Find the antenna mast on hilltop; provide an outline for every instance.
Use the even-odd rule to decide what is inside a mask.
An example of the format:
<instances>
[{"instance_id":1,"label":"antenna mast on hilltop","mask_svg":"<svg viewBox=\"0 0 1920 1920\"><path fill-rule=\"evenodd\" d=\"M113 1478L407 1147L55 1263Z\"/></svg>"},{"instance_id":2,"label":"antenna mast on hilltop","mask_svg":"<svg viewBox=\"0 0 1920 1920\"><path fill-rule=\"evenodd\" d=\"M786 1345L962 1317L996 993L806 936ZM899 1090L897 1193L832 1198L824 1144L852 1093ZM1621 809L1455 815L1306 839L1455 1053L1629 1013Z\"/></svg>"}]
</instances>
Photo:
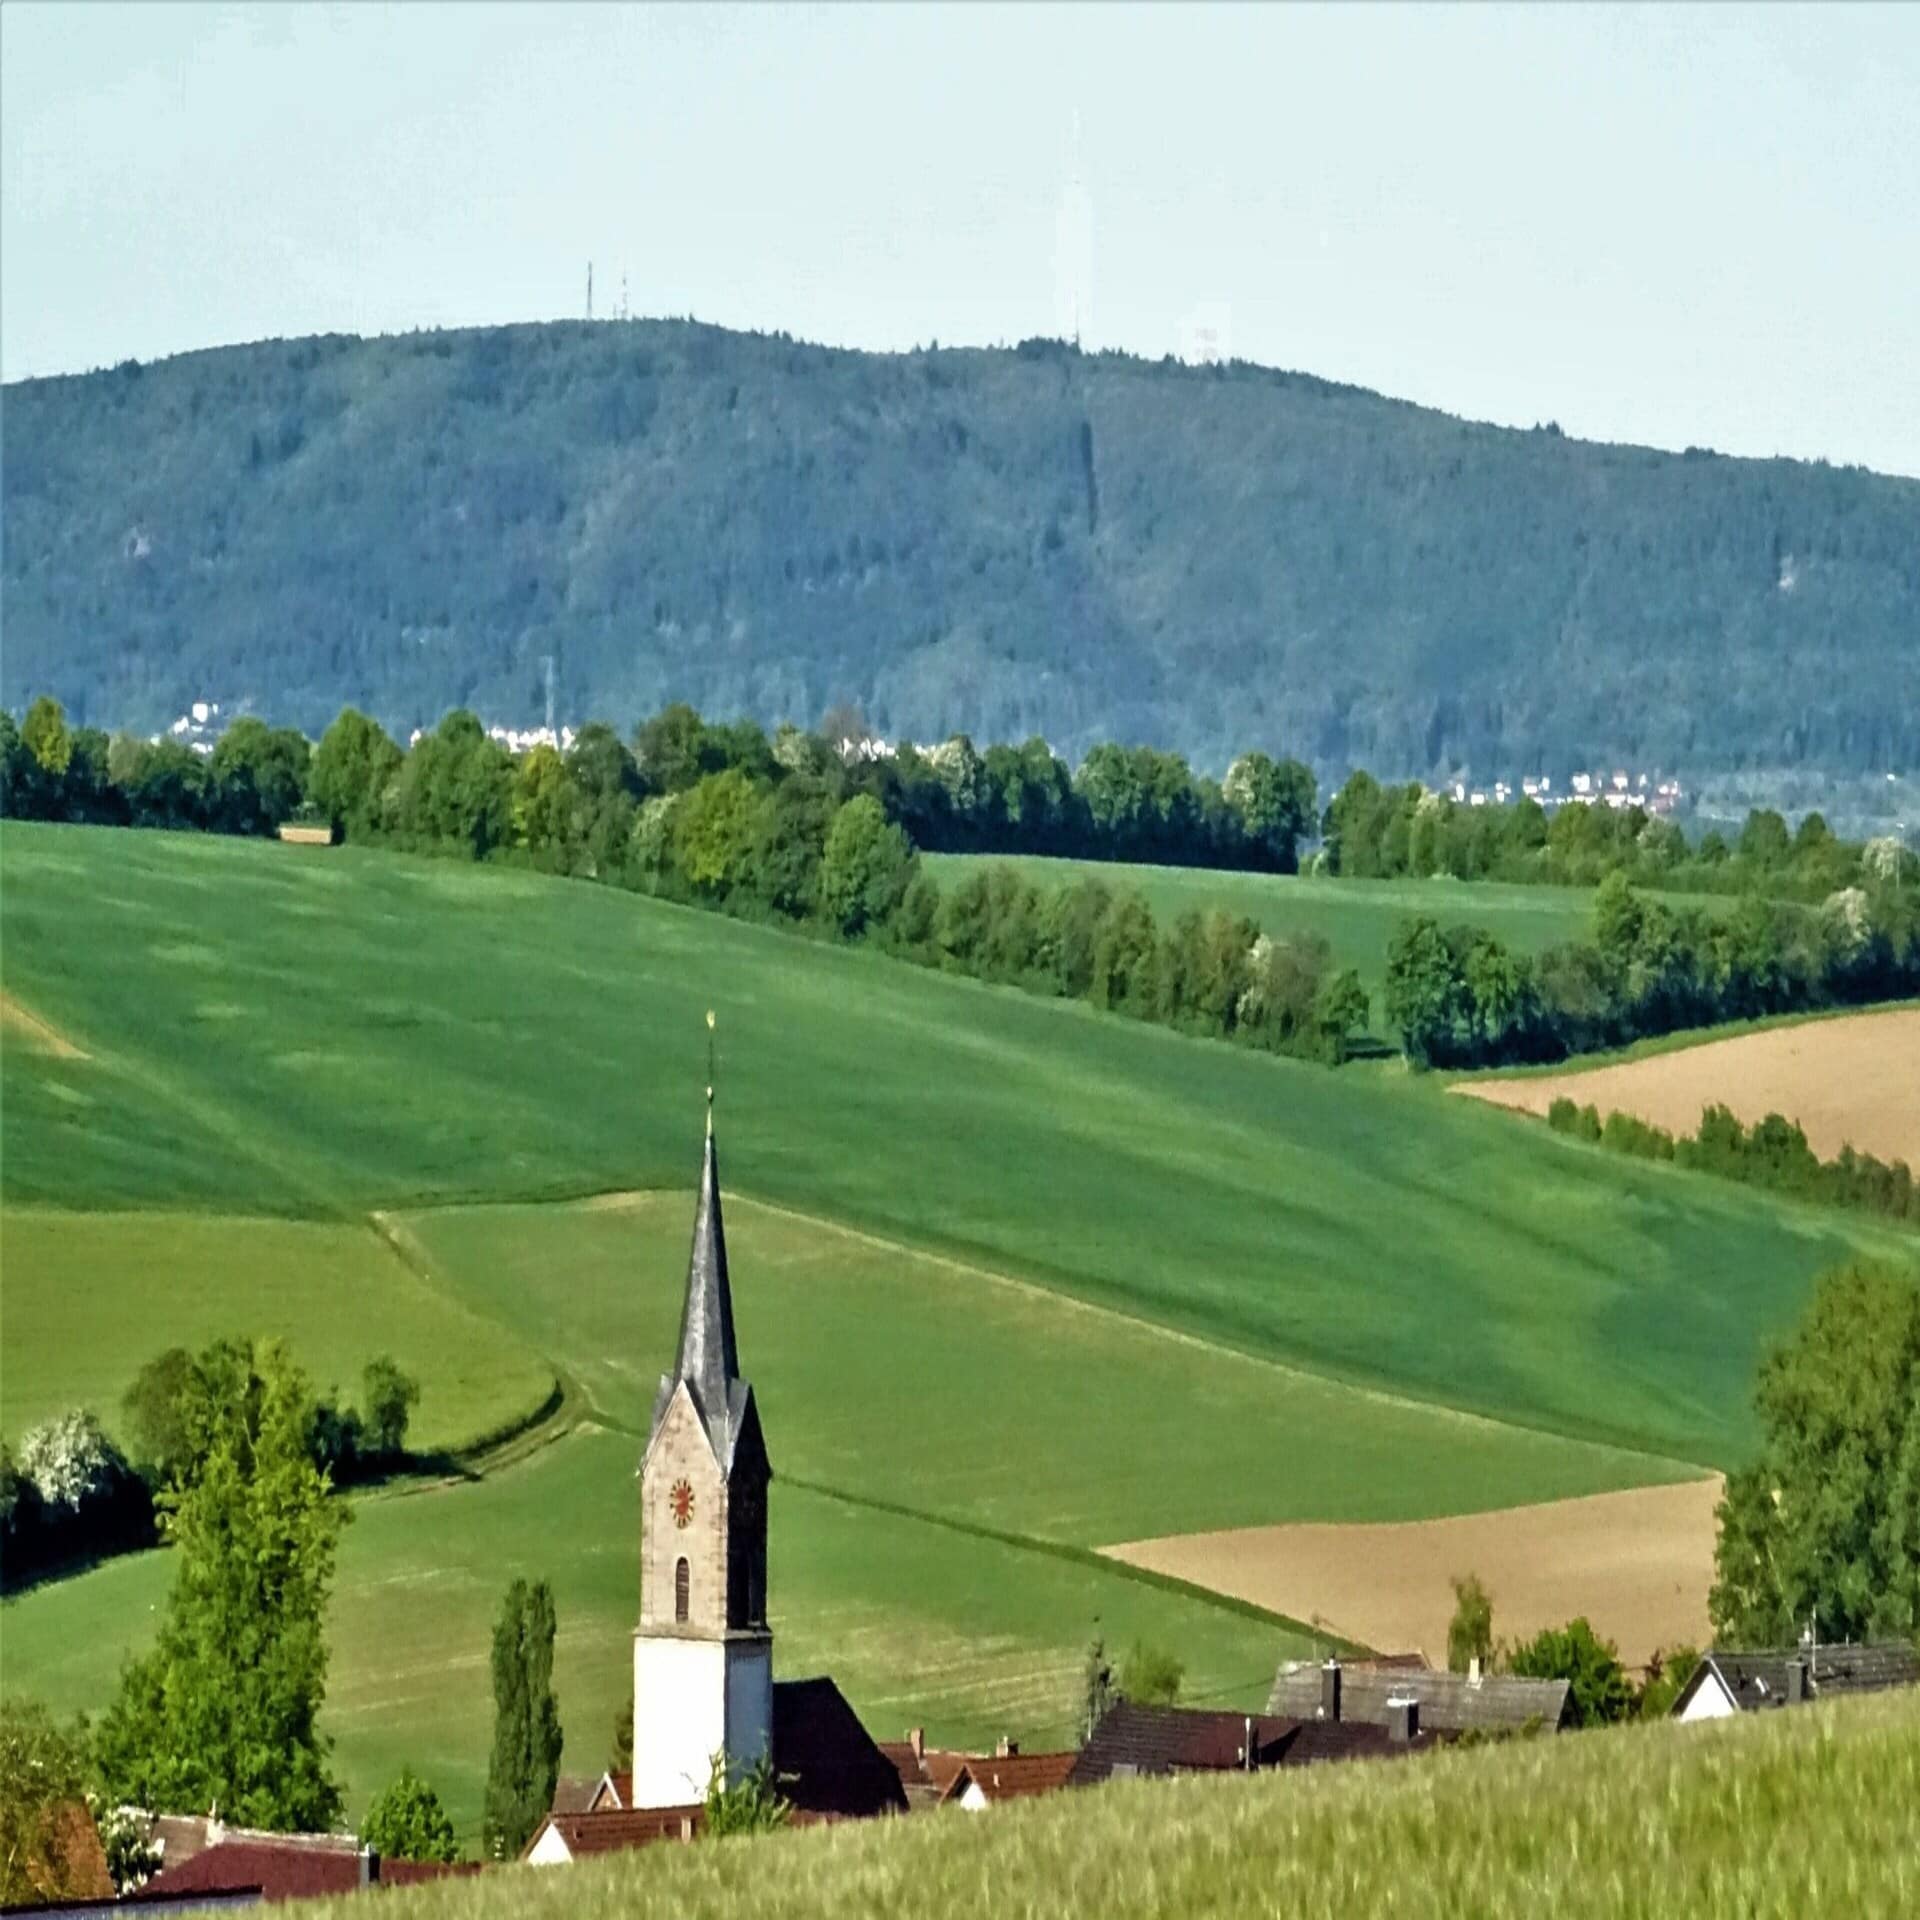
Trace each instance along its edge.
<instances>
[{"instance_id":1,"label":"antenna mast on hilltop","mask_svg":"<svg viewBox=\"0 0 1920 1920\"><path fill-rule=\"evenodd\" d=\"M585 317L590 322L593 317L593 265L590 259L587 265L586 290L586 308Z\"/></svg>"}]
</instances>

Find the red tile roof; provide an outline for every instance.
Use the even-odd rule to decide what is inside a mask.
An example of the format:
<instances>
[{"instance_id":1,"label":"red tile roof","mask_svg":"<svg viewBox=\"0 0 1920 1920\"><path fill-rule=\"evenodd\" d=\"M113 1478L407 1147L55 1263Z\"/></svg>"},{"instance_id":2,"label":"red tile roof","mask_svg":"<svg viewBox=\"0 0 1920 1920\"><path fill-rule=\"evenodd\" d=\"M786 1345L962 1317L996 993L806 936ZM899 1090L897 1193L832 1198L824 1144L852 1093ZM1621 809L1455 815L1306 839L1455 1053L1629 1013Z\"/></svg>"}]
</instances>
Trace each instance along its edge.
<instances>
[{"instance_id":1,"label":"red tile roof","mask_svg":"<svg viewBox=\"0 0 1920 1920\"><path fill-rule=\"evenodd\" d=\"M382 1859L376 1852L363 1852L352 1836L287 1834L226 1830L224 1836L155 1873L128 1901L159 1901L185 1894L227 1894L258 1890L263 1900L276 1901L351 1892L366 1886L415 1884L428 1880L479 1872L477 1862L449 1864Z\"/></svg>"},{"instance_id":2,"label":"red tile roof","mask_svg":"<svg viewBox=\"0 0 1920 1920\"><path fill-rule=\"evenodd\" d=\"M216 1842L154 1876L131 1899L135 1901L186 1892L236 1892L255 1888L268 1901L351 1892L370 1882L363 1878L362 1855L353 1840L345 1836L248 1834Z\"/></svg>"},{"instance_id":3,"label":"red tile roof","mask_svg":"<svg viewBox=\"0 0 1920 1920\"><path fill-rule=\"evenodd\" d=\"M1050 1792L1065 1786L1078 1760L1078 1753L1070 1751L969 1758L965 1763L965 1773L990 1803Z\"/></svg>"},{"instance_id":4,"label":"red tile roof","mask_svg":"<svg viewBox=\"0 0 1920 1920\"><path fill-rule=\"evenodd\" d=\"M529 1852L549 1826L557 1831L573 1859L600 1853L627 1850L662 1841L678 1841L701 1832L704 1826L704 1810L699 1804L680 1807L653 1809L603 1809L589 1812L551 1815L529 1844Z\"/></svg>"}]
</instances>

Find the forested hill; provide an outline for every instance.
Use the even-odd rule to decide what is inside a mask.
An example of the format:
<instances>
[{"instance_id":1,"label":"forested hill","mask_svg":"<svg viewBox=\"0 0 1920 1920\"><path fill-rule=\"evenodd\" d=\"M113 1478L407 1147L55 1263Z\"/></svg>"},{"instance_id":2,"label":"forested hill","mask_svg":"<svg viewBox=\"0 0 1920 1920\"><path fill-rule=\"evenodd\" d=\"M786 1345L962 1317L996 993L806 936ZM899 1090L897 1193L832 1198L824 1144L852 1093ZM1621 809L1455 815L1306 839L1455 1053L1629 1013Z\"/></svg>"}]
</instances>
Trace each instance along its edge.
<instances>
[{"instance_id":1,"label":"forested hill","mask_svg":"<svg viewBox=\"0 0 1920 1920\"><path fill-rule=\"evenodd\" d=\"M630 719L682 697L709 713L814 720L829 702L856 699L885 734L1047 739L1071 755L1102 737L1173 747L1215 770L1245 746L1394 774L1497 774L1596 761L1691 771L1786 765L1855 772L1920 764L1920 702L1907 697L1920 647L1920 483L1798 463L1659 453L1486 427L1297 374L1082 355L1054 343L880 356L669 322L544 325L390 338L269 342L4 390L4 703L52 691L78 721L151 730L203 697L318 729L349 701L402 730L466 703L490 721L528 724L543 710L542 656L556 656L562 718Z\"/></svg>"}]
</instances>

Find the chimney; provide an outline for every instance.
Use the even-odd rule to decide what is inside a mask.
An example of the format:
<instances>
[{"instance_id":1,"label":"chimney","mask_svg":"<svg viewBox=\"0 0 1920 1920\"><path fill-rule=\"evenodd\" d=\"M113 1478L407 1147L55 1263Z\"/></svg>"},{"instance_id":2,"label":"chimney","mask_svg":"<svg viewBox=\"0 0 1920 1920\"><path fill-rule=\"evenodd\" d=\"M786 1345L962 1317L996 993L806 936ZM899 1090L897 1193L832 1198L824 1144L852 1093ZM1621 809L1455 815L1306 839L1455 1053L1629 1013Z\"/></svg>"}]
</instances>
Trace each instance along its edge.
<instances>
[{"instance_id":1,"label":"chimney","mask_svg":"<svg viewBox=\"0 0 1920 1920\"><path fill-rule=\"evenodd\" d=\"M1419 1703L1415 1698L1395 1696L1387 1701L1387 1722L1390 1741L1395 1745L1410 1746L1417 1737L1419 1730Z\"/></svg>"},{"instance_id":2,"label":"chimney","mask_svg":"<svg viewBox=\"0 0 1920 1920\"><path fill-rule=\"evenodd\" d=\"M1339 1722L1341 1716L1341 1668L1337 1657L1329 1657L1322 1669L1320 1719Z\"/></svg>"},{"instance_id":3,"label":"chimney","mask_svg":"<svg viewBox=\"0 0 1920 1920\"><path fill-rule=\"evenodd\" d=\"M996 1744L995 1757L1004 1758L1017 1756L1019 1752L1018 1742L1010 1737L1003 1734Z\"/></svg>"},{"instance_id":4,"label":"chimney","mask_svg":"<svg viewBox=\"0 0 1920 1920\"><path fill-rule=\"evenodd\" d=\"M1787 1704L1797 1704L1805 1702L1808 1696L1809 1673L1807 1659L1794 1657L1787 1662L1785 1699Z\"/></svg>"},{"instance_id":5,"label":"chimney","mask_svg":"<svg viewBox=\"0 0 1920 1920\"><path fill-rule=\"evenodd\" d=\"M916 1763L923 1762L925 1751L925 1736L923 1727L915 1727L908 1731L908 1742Z\"/></svg>"},{"instance_id":6,"label":"chimney","mask_svg":"<svg viewBox=\"0 0 1920 1920\"><path fill-rule=\"evenodd\" d=\"M362 1889L378 1883L380 1858L377 1850L362 1846L358 1853L358 1884Z\"/></svg>"}]
</instances>

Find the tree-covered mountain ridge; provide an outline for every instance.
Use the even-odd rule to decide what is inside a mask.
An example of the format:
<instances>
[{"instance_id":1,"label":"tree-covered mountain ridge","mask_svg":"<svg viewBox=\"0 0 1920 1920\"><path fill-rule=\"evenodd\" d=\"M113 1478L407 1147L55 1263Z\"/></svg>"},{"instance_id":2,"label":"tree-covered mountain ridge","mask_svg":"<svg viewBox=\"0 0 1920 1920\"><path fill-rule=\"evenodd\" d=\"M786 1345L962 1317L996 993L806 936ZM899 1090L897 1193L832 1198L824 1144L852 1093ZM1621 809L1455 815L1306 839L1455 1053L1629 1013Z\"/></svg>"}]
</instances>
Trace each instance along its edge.
<instances>
[{"instance_id":1,"label":"tree-covered mountain ridge","mask_svg":"<svg viewBox=\"0 0 1920 1920\"><path fill-rule=\"evenodd\" d=\"M1906 697L1920 650L1920 482L1816 464L1662 452L1486 426L1297 373L1084 354L1056 342L878 355L670 320L268 342L6 387L0 421L5 705L50 689L77 721L153 729L203 698L319 729L348 701L404 731L461 704L504 724L538 719L551 655L561 718L627 720L683 697L708 712L806 720L850 700L891 738L1046 738L1071 757L1101 738L1151 742L1218 769L1245 747L1295 753L1320 769L1484 776L1603 763L1683 773L1789 767L1858 773L1920 764L1920 703Z\"/></svg>"}]
</instances>

